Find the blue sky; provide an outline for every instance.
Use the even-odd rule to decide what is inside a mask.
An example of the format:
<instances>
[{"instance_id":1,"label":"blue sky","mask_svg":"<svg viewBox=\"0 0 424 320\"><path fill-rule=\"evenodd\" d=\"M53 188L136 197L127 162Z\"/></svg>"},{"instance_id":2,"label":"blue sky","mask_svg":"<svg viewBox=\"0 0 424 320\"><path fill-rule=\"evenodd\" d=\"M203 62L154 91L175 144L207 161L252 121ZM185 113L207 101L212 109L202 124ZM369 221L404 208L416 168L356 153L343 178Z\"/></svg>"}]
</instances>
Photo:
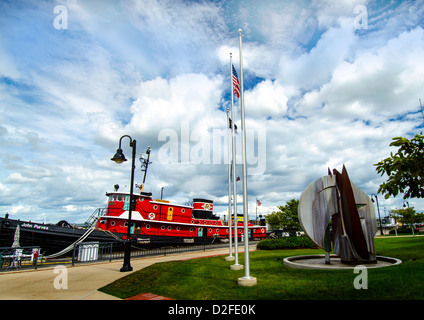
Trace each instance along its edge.
<instances>
[{"instance_id":1,"label":"blue sky","mask_svg":"<svg viewBox=\"0 0 424 320\"><path fill-rule=\"evenodd\" d=\"M1 1L0 9L0 214L10 213L15 218L54 222L63 219L73 222L82 222L97 208L105 205L105 192L112 191L116 182L126 191L129 181L129 163L118 166L110 160L122 135L128 134L137 140L137 154L152 146L152 162L145 186L158 198L163 186L167 198L181 204L195 197L206 197L215 201L215 212L225 214L227 197L226 110L230 103L229 52L233 53L233 61L239 73L238 28L243 30L243 42L246 125L250 139L248 146L248 190L250 215L254 214L256 197L263 203L258 213L267 214L294 197L298 199L308 184L327 173L327 167L341 169L344 163L352 180L368 194L375 193L385 178L378 175L373 165L391 153L390 140L396 136L410 137L424 129L419 97L424 101L424 46L424 1L155 1L74 1ZM386 199L379 196L382 214L403 205L402 197ZM424 201L409 198L408 203L421 212L424 208ZM123 140L124 153L130 157L129 141ZM136 181L141 182L143 175L137 162ZM235 100L236 122L240 123L240 108ZM240 163L240 134L237 138L237 162ZM238 187L240 201L242 192L240 183Z\"/></svg>"}]
</instances>

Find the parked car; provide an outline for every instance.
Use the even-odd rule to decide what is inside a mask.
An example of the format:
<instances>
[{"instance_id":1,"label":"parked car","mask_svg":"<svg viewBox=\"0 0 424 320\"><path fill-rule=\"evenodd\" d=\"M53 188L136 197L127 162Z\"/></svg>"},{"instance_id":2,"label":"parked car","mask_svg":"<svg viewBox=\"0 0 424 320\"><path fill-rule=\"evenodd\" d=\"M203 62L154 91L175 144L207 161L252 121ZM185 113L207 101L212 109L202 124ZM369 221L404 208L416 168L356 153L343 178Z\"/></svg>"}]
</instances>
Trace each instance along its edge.
<instances>
[{"instance_id":1,"label":"parked car","mask_svg":"<svg viewBox=\"0 0 424 320\"><path fill-rule=\"evenodd\" d=\"M289 237L290 235L289 233L283 230L273 230L268 232L267 233L267 238L271 238L271 239L275 238L284 237Z\"/></svg>"}]
</instances>

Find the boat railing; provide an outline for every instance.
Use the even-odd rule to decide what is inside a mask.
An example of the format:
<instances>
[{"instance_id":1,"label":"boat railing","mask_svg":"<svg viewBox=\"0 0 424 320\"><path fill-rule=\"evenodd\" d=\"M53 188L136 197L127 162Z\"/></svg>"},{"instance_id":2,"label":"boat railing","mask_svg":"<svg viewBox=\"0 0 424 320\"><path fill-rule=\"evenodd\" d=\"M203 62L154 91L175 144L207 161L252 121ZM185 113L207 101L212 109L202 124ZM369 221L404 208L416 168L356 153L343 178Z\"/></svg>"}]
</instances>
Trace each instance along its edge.
<instances>
[{"instance_id":1,"label":"boat railing","mask_svg":"<svg viewBox=\"0 0 424 320\"><path fill-rule=\"evenodd\" d=\"M40 247L28 246L23 246L21 247L0 247L0 270L8 270L12 269L17 270L26 267L37 269L38 266L42 265L43 257Z\"/></svg>"},{"instance_id":2,"label":"boat railing","mask_svg":"<svg viewBox=\"0 0 424 320\"><path fill-rule=\"evenodd\" d=\"M79 263L83 263L99 261L110 261L124 258L125 245L124 242L120 243L114 242L106 242L102 243L96 242L86 242L75 245L74 248L72 258L72 265ZM189 251L204 251L221 246L227 246L229 245L224 243L220 244L200 244L180 245L176 245L170 242L168 246L167 246L162 243L156 247L152 244L148 247L143 243L138 243L134 242L131 247L131 257L135 258L138 257L165 255Z\"/></svg>"},{"instance_id":3,"label":"boat railing","mask_svg":"<svg viewBox=\"0 0 424 320\"><path fill-rule=\"evenodd\" d=\"M89 228L95 226L95 225L97 222L98 218L104 215L105 215L107 208L97 208L90 216L84 224L85 227Z\"/></svg>"}]
</instances>

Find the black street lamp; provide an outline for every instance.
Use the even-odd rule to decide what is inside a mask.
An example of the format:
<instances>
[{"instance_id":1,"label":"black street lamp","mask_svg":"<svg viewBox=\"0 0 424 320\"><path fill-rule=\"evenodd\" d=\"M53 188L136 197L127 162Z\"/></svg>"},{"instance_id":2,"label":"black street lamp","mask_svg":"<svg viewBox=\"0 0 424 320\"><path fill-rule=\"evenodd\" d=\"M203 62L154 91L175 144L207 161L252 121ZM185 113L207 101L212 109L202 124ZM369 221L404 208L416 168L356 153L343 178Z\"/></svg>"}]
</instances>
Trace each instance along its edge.
<instances>
[{"instance_id":1,"label":"black street lamp","mask_svg":"<svg viewBox=\"0 0 424 320\"><path fill-rule=\"evenodd\" d=\"M382 224L382 220L381 220L379 207L378 198L376 194L372 194L371 197L372 202L374 202L373 196L374 197L375 197L377 205L378 213L380 224L380 229L381 235L385 235L383 233Z\"/></svg>"},{"instance_id":2,"label":"black street lamp","mask_svg":"<svg viewBox=\"0 0 424 320\"><path fill-rule=\"evenodd\" d=\"M121 272L132 271L133 269L130 263L131 251L131 242L130 238L131 236L130 232L131 228L131 221L133 202L133 195L134 175L135 165L134 165L136 149L136 140L133 140L129 135L125 135L120 138L119 143L119 147L116 153L111 160L119 164L127 160L124 155L121 148L121 142L124 137L128 137L130 140L130 147L132 147L132 167L131 172L130 195L130 203L129 207L128 216L127 237L125 242L124 257L124 262L122 267L120 270Z\"/></svg>"}]
</instances>

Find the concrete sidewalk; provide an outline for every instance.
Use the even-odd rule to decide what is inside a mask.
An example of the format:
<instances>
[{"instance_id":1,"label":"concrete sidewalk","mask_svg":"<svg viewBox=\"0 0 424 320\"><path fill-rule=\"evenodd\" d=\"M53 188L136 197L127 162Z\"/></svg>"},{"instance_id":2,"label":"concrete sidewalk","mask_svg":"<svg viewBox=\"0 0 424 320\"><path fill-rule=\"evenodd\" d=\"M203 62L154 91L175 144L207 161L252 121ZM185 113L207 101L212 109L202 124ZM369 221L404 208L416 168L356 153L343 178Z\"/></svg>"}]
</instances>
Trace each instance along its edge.
<instances>
[{"instance_id":1,"label":"concrete sidewalk","mask_svg":"<svg viewBox=\"0 0 424 320\"><path fill-rule=\"evenodd\" d=\"M120 300L117 298L98 291L98 289L114 281L131 273L156 263L168 261L185 260L210 256L223 255L223 258L229 254L229 248L221 248L204 251L186 252L164 256L133 258L131 264L133 268L133 272L120 272L123 262L122 260L110 262L103 262L62 267L61 270L56 269L56 274L54 267L39 268L38 270L31 270L7 272L0 274L0 300L31 300L35 299L40 300ZM256 245L251 245L249 251L256 250ZM239 246L239 251L244 252L244 246ZM67 288L59 288L67 283ZM67 275L67 281L65 281L65 275Z\"/></svg>"}]
</instances>

